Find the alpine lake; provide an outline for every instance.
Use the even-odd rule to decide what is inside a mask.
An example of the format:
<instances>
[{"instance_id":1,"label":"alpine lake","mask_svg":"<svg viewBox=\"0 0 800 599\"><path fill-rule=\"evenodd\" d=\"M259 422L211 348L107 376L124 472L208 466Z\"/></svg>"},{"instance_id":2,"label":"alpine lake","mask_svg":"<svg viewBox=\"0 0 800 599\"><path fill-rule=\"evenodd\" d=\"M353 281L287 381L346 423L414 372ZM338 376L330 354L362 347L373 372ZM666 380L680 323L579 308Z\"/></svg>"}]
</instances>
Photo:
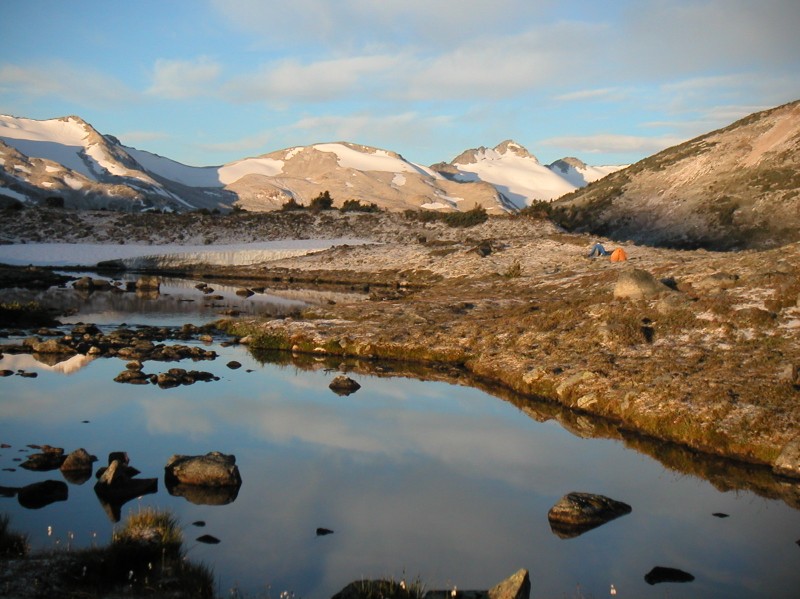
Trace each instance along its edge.
<instances>
[{"instance_id":1,"label":"alpine lake","mask_svg":"<svg viewBox=\"0 0 800 599\"><path fill-rule=\"evenodd\" d=\"M208 565L214 572L220 596L329 598L352 581L367 578L419 581L428 589L488 589L522 567L530 571L533 597L797 597L800 579L800 484L759 468L709 457L640 437L545 401L522 397L472 381L465 372L400 363L352 361L286 353L258 354L220 334L212 338L162 341L200 346L217 354L214 360L143 364L148 373L176 367L209 371L218 379L170 388L114 382L127 363L119 358L87 357L60 363L26 354L4 353L0 367L18 374L0 379L0 487L17 488L45 480L65 480L60 471L30 471L19 466L41 444L64 448L66 454L81 447L98 457L94 470L106 464L110 452L125 452L141 477L158 478L158 490L113 507L103 503L94 491L95 478L68 481L68 499L26 508L13 496L0 496L0 513L9 515L12 528L28 535L33 551L103 546L127 515L150 507L171 512L181 525L188 559ZM236 294L236 288L212 283L213 295L197 289L197 281L164 279L159 294L81 292L68 288L39 291L4 290L3 299L46 299L65 307L59 330L70 332L76 323L93 323L105 331L120 327L202 325L223 317L222 313L282 317L309 303L355 299L355 290L266 290L246 298ZM235 455L242 486L228 494L173 495L164 483L164 467L172 454L202 455L212 451ZM631 512L579 535L558 534L547 518L551 507L572 491L600 494L631 505ZM686 582L659 582L645 576L656 567L675 568L691 575ZM354 394L336 394L328 386L341 373L362 385ZM21 333L1 341L20 341Z\"/></svg>"}]
</instances>

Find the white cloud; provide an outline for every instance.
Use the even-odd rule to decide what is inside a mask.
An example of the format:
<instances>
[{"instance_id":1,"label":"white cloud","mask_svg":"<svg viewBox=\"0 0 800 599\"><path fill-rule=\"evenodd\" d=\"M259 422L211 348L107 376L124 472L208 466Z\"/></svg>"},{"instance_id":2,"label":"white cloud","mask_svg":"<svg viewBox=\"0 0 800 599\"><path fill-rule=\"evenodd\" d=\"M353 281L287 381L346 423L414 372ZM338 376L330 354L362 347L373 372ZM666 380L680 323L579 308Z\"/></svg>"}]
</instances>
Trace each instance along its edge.
<instances>
[{"instance_id":1,"label":"white cloud","mask_svg":"<svg viewBox=\"0 0 800 599\"><path fill-rule=\"evenodd\" d=\"M559 95L553 99L566 102L578 101L609 100L617 99L624 94L619 88L600 88L598 89L590 89L580 90Z\"/></svg>"},{"instance_id":2,"label":"white cloud","mask_svg":"<svg viewBox=\"0 0 800 599\"><path fill-rule=\"evenodd\" d=\"M126 145L157 140L169 139L170 135L164 132L158 131L130 131L118 135L117 137Z\"/></svg>"},{"instance_id":3,"label":"white cloud","mask_svg":"<svg viewBox=\"0 0 800 599\"><path fill-rule=\"evenodd\" d=\"M452 121L448 116L428 116L410 111L401 113L377 115L371 114L312 116L301 118L287 127L287 136L294 137L298 131L306 132L312 140L308 143L323 141L345 141L358 142L397 151L399 145L411 144L415 147L424 146L432 137L436 137L445 129L451 125ZM392 140L392 147L384 147L388 140Z\"/></svg>"},{"instance_id":4,"label":"white cloud","mask_svg":"<svg viewBox=\"0 0 800 599\"><path fill-rule=\"evenodd\" d=\"M250 153L254 152L263 153L269 153L277 148L265 149L273 138L273 134L268 131L263 131L248 136L233 140L215 143L209 143L199 144L199 148L205 151L231 153Z\"/></svg>"},{"instance_id":5,"label":"white cloud","mask_svg":"<svg viewBox=\"0 0 800 599\"><path fill-rule=\"evenodd\" d=\"M221 73L221 65L207 57L200 57L193 60L182 60L156 59L153 71L153 83L147 91L148 95L170 99L183 99L212 94L213 85Z\"/></svg>"},{"instance_id":6,"label":"white cloud","mask_svg":"<svg viewBox=\"0 0 800 599\"><path fill-rule=\"evenodd\" d=\"M645 155L654 153L683 142L687 139L674 136L653 136L655 137L610 134L599 134L584 136L568 136L554 137L538 141L542 145L568 149L575 152L592 154L603 153L607 154L628 153L639 153Z\"/></svg>"},{"instance_id":7,"label":"white cloud","mask_svg":"<svg viewBox=\"0 0 800 599\"><path fill-rule=\"evenodd\" d=\"M127 86L117 79L94 70L62 61L56 60L43 63L22 66L17 64L0 64L0 94L18 94L25 97L51 97L91 106L103 106L116 105L130 100L133 95Z\"/></svg>"},{"instance_id":8,"label":"white cloud","mask_svg":"<svg viewBox=\"0 0 800 599\"><path fill-rule=\"evenodd\" d=\"M509 34L517 31L521 24L528 22L556 3L550 0L500 0L465 3L461 0L382 0L378 2L371 0L295 0L291 2L267 3L260 0L212 0L220 16L236 27L258 38L263 46L280 47L323 46L330 48L349 49L353 52L362 52L367 48L408 46L444 47L458 41L482 35L492 30Z\"/></svg>"},{"instance_id":9,"label":"white cloud","mask_svg":"<svg viewBox=\"0 0 800 599\"><path fill-rule=\"evenodd\" d=\"M360 56L321 60L304 64L296 60L287 60L266 66L256 73L238 77L225 86L225 95L233 101L242 102L289 102L293 101L324 102L343 97L356 97L366 89L373 87L395 69L400 68L402 61L401 57L385 55Z\"/></svg>"}]
</instances>

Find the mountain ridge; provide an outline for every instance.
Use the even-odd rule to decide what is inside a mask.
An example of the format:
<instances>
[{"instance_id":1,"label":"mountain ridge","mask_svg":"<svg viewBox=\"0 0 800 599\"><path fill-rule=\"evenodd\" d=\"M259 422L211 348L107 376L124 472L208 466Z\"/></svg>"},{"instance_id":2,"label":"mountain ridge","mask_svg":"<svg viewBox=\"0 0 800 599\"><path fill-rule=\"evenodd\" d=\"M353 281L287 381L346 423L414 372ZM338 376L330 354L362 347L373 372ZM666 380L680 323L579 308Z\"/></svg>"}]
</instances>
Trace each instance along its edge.
<instances>
[{"instance_id":1,"label":"mountain ridge","mask_svg":"<svg viewBox=\"0 0 800 599\"><path fill-rule=\"evenodd\" d=\"M353 199L395 211L407 209L466 210L482 205L489 213L510 213L538 199L549 199L575 188L576 184L559 177L558 185L546 184L547 192L538 191L536 177L550 179L555 176L521 145L508 139L473 162L479 166L490 153L494 171L505 156L530 163L531 172L505 169L505 175L487 177L479 172L468 172L458 164L451 173L413 163L396 152L343 141L291 147L217 166L193 167L141 149L125 146L113 135L101 134L82 118L73 115L40 121L0 114L0 195L11 201L40 203L54 199L71 208L108 208L116 210L155 210L229 209L236 207L254 211L280 209L289 199L305 205L325 190L339 203ZM508 184L503 179L510 171L516 179L528 177L533 183L527 187ZM33 167L34 160L50 160L49 167Z\"/></svg>"}]
</instances>

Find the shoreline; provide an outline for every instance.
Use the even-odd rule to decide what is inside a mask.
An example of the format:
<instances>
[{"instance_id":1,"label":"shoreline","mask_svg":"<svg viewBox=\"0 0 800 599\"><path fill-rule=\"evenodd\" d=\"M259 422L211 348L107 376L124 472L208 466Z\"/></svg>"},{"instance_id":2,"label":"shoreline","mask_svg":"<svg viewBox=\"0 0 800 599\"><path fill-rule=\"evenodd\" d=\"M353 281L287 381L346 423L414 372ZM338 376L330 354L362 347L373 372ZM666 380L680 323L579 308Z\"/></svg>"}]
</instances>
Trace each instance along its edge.
<instances>
[{"instance_id":1,"label":"shoreline","mask_svg":"<svg viewBox=\"0 0 800 599\"><path fill-rule=\"evenodd\" d=\"M190 276L252 280L252 284L345 283L370 292L369 299L308 308L300 317L265 321L241 320L231 328L237 335L260 339L261 346L319 354L454 364L523 395L548 398L569 409L597 415L649 437L675 443L700 452L767 466L780 476L800 477L800 242L770 250L729 253L665 249L601 240L607 248L624 247L630 259L620 264L585 257L595 238L565 233L550 222L516 217L497 217L470 228L451 228L439 223L421 223L391 214L353 216L337 214L302 215L303 228L294 228L295 236L372 239L375 244L335 246L319 252L247 266L180 265L179 272ZM622 276L641 271L657 283L657 292L641 297L618 297L615 292ZM290 214L240 216L264 239L285 234ZM201 221L242 231L242 224L235 217ZM212 234L224 239L231 231Z\"/></svg>"}]
</instances>

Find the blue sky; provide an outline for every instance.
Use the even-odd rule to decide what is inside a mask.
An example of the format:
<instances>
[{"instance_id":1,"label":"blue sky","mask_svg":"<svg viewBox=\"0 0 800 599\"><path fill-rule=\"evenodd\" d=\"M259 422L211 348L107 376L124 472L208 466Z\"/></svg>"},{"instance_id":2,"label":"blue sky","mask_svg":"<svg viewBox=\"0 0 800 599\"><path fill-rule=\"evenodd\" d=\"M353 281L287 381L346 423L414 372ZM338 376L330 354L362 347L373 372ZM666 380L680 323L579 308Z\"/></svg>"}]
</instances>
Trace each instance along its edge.
<instances>
[{"instance_id":1,"label":"blue sky","mask_svg":"<svg viewBox=\"0 0 800 599\"><path fill-rule=\"evenodd\" d=\"M349 141L396 151L421 165L450 160L467 148L495 145L510 137L525 146L545 164L569 155L595 165L629 163L763 109L800 98L800 6L796 0L584 0L140 0L133 2L106 0L1 0L0 7L0 113L39 119L75 114L124 143L197 166L215 165L288 147L330 141Z\"/></svg>"}]
</instances>

